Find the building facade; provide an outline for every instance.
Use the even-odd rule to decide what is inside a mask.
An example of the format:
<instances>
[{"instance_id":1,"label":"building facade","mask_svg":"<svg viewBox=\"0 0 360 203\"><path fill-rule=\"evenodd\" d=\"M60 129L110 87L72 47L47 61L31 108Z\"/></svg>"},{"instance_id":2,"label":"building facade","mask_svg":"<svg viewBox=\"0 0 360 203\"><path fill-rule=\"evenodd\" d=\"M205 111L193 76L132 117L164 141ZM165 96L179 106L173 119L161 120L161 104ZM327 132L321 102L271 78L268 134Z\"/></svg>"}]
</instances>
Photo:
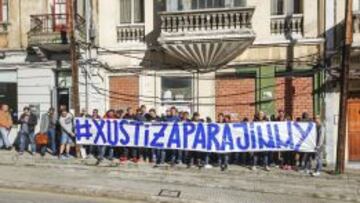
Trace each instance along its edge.
<instances>
[{"instance_id":1,"label":"building facade","mask_svg":"<svg viewBox=\"0 0 360 203\"><path fill-rule=\"evenodd\" d=\"M96 108L102 113L111 108L116 109L136 108L142 104L155 109L160 114L173 105L182 111L199 112L203 118L208 117L215 121L217 113L230 114L234 121L251 120L257 111L264 111L269 117L275 115L279 109L283 109L290 118L296 120L306 111L311 116L320 115L324 122L324 132L326 136L326 159L329 164L335 163L339 93L336 79L329 69L339 64L337 43L341 37L341 22L343 21L345 8L344 1L328 0L150 0L76 0L74 5L76 13L75 31L79 54L79 80L81 108L91 109ZM15 114L21 111L24 106L32 105L38 109L39 114L45 112L50 106L57 107L64 104L71 110L71 73L68 36L68 0L0 0L0 102L9 103ZM358 67L358 48L360 43L358 13L354 11L354 29L353 62L352 69L350 109L358 109L359 82L356 76ZM349 122L349 160L358 160L356 144L358 120L349 119L355 123ZM359 2L354 0L354 10L358 12Z\"/></svg>"}]
</instances>

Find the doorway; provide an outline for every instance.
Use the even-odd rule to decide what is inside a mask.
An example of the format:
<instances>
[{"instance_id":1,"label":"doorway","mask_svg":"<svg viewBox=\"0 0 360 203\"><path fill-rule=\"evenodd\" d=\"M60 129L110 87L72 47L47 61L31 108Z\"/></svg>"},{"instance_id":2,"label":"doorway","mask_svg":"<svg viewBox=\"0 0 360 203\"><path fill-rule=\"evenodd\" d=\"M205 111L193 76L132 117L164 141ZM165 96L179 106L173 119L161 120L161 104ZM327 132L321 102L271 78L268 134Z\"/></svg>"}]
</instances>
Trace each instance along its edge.
<instances>
[{"instance_id":1,"label":"doorway","mask_svg":"<svg viewBox=\"0 0 360 203\"><path fill-rule=\"evenodd\" d=\"M58 103L57 105L58 109L62 106L66 106L66 107L69 112L70 96L70 92L68 88L58 88L58 93L57 97L58 99Z\"/></svg>"},{"instance_id":2,"label":"doorway","mask_svg":"<svg viewBox=\"0 0 360 203\"><path fill-rule=\"evenodd\" d=\"M352 99L348 101L348 111L347 115L348 121L348 135L349 155L349 161L360 161L360 99Z\"/></svg>"}]
</instances>

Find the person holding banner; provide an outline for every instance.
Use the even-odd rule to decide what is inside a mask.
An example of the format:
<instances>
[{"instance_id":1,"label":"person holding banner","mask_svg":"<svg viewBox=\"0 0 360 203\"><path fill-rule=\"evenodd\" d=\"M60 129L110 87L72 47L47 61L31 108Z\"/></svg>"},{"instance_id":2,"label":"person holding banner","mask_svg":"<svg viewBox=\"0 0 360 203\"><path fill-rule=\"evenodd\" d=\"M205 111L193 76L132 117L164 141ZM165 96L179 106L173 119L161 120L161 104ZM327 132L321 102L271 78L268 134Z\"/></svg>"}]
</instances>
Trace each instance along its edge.
<instances>
[{"instance_id":1,"label":"person holding banner","mask_svg":"<svg viewBox=\"0 0 360 203\"><path fill-rule=\"evenodd\" d=\"M279 159L281 159L281 168L284 170L292 170L292 166L295 164L293 163L294 157L294 152L290 151L287 151L283 152L278 152L279 156ZM284 110L280 109L278 111L278 114L275 120L275 121L282 122L289 120L288 118L287 120Z\"/></svg>"},{"instance_id":2,"label":"person holding banner","mask_svg":"<svg viewBox=\"0 0 360 203\"><path fill-rule=\"evenodd\" d=\"M109 146L99 146L99 154L98 158L97 165L101 164L101 163L104 159L104 157L106 153L107 150L108 152L108 159L111 161L113 161L114 154L114 150L113 147ZM115 111L114 109L110 109L109 112L108 110L104 116L104 119L116 119L115 115Z\"/></svg>"},{"instance_id":3,"label":"person holding banner","mask_svg":"<svg viewBox=\"0 0 360 203\"><path fill-rule=\"evenodd\" d=\"M253 153L253 157L252 170L255 171L257 170L257 168L259 157L262 157L263 161L263 163L265 171L270 171L269 164L269 158L271 153L266 151L264 152L255 152ZM269 121L269 120L263 111L258 111L260 112L256 112L254 117L253 122L264 122Z\"/></svg>"},{"instance_id":4,"label":"person holding banner","mask_svg":"<svg viewBox=\"0 0 360 203\"><path fill-rule=\"evenodd\" d=\"M171 166L173 166L180 163L182 159L182 151L180 150L169 150L170 158L170 162ZM174 106L170 108L170 114L166 119L167 122L176 123L181 121L179 115L178 110Z\"/></svg>"},{"instance_id":5,"label":"person holding banner","mask_svg":"<svg viewBox=\"0 0 360 203\"><path fill-rule=\"evenodd\" d=\"M201 167L202 162L201 159L201 152L193 151L186 151L187 168L189 168L196 162L197 167ZM193 113L192 122L200 123L198 122L202 122L204 121L200 118L200 114L197 112L195 112Z\"/></svg>"},{"instance_id":6,"label":"person holding banner","mask_svg":"<svg viewBox=\"0 0 360 203\"><path fill-rule=\"evenodd\" d=\"M147 117L147 122L153 123L160 122L161 120L161 119L158 115L157 117L156 110L154 109L150 109ZM149 158L149 162L152 163L156 163L156 157L157 149L151 148L153 149L147 149L147 155Z\"/></svg>"},{"instance_id":7,"label":"person holding banner","mask_svg":"<svg viewBox=\"0 0 360 203\"><path fill-rule=\"evenodd\" d=\"M139 159L138 158L138 149L134 147L130 147L132 148L126 148L126 152L125 153L128 158L128 154L130 150L131 156L131 160L133 163L137 163ZM137 113L136 115L131 107L128 107L127 110L127 112L125 116L124 115L124 119L132 121L130 120L135 120L139 119L137 117ZM139 108L137 111L138 114L139 110ZM125 151L125 148L124 149Z\"/></svg>"},{"instance_id":8,"label":"person holding banner","mask_svg":"<svg viewBox=\"0 0 360 203\"><path fill-rule=\"evenodd\" d=\"M310 174L310 170L308 170L307 166L309 161L311 161L311 155L312 157L313 153L304 152L300 152L298 153L299 161L299 165L298 163L299 171L303 172L307 174ZM307 112L303 112L302 115L300 122L311 122L313 121L310 116Z\"/></svg>"},{"instance_id":9,"label":"person holding banner","mask_svg":"<svg viewBox=\"0 0 360 203\"><path fill-rule=\"evenodd\" d=\"M229 162L229 155L228 153L224 153L222 154L221 155L220 166L221 171L223 171L227 170ZM231 123L231 116L229 115L225 115L223 121L223 123Z\"/></svg>"},{"instance_id":10,"label":"person holding banner","mask_svg":"<svg viewBox=\"0 0 360 203\"><path fill-rule=\"evenodd\" d=\"M98 154L96 155L99 155L99 150L96 150L99 148L93 145L89 145L88 148L88 152L87 152L89 156L89 157L94 156L94 158L96 153L94 152L98 151ZM97 120L101 119L101 115L100 117L98 109L93 109L91 117L92 119Z\"/></svg>"},{"instance_id":11,"label":"person holding banner","mask_svg":"<svg viewBox=\"0 0 360 203\"><path fill-rule=\"evenodd\" d=\"M125 163L128 161L129 152L129 148L127 147L120 147L120 163L124 164ZM127 107L125 115L121 118L127 120L132 120L136 117L135 116L133 112L133 109L131 107Z\"/></svg>"}]
</instances>

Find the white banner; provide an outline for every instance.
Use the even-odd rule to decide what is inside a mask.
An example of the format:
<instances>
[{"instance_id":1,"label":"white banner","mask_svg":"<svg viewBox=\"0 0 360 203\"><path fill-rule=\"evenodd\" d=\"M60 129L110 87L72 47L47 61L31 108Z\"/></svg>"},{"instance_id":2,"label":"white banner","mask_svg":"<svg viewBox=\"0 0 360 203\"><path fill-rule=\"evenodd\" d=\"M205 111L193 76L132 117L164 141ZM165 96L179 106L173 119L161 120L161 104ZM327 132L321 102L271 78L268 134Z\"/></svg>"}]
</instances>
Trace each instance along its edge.
<instances>
[{"instance_id":1,"label":"white banner","mask_svg":"<svg viewBox=\"0 0 360 203\"><path fill-rule=\"evenodd\" d=\"M151 123L147 123L135 121L110 119L103 119L97 120L82 118L75 118L75 125L76 143L84 145L104 145L116 147L137 147L167 149L173 149L197 151L222 153L237 152L278 151L291 151L314 152L316 144L316 124L312 122L252 122L230 123L223 124L215 123L201 123L187 122L171 123L167 122Z\"/></svg>"}]
</instances>

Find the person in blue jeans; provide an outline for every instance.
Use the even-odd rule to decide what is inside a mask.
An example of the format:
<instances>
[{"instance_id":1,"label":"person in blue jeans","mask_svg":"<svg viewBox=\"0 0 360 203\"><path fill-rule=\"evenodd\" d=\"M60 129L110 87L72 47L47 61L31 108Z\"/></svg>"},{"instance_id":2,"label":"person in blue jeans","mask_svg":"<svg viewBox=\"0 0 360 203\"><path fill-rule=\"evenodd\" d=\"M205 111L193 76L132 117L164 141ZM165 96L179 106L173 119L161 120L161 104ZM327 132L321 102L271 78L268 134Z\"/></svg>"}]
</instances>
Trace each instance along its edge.
<instances>
[{"instance_id":1,"label":"person in blue jeans","mask_svg":"<svg viewBox=\"0 0 360 203\"><path fill-rule=\"evenodd\" d=\"M61 112L61 115L59 119L59 123L61 127L61 142L59 154L59 158L63 160L66 159L70 158L70 148L72 144L74 144L72 137L75 137L75 135L73 131L73 118L72 114L68 113L67 110L63 109ZM65 155L64 153L65 151Z\"/></svg>"},{"instance_id":2,"label":"person in blue jeans","mask_svg":"<svg viewBox=\"0 0 360 203\"><path fill-rule=\"evenodd\" d=\"M52 108L49 108L48 112L44 113L41 117L40 126L40 133L42 133L47 134L48 138L48 146L43 146L40 150L42 155L45 155L45 153L47 149L47 147L50 147L51 152L50 153L55 156L56 156L57 152L56 141L56 136L55 132L56 124L57 121L54 113L55 111L55 109L51 107Z\"/></svg>"},{"instance_id":3,"label":"person in blue jeans","mask_svg":"<svg viewBox=\"0 0 360 203\"><path fill-rule=\"evenodd\" d=\"M35 133L35 127L37 124L37 118L35 114L33 113L29 107L24 107L23 112L23 113L20 118L21 127L19 132L20 138L19 154L22 155L25 150L27 140L30 145L32 150L30 152L33 156L36 152Z\"/></svg>"}]
</instances>

